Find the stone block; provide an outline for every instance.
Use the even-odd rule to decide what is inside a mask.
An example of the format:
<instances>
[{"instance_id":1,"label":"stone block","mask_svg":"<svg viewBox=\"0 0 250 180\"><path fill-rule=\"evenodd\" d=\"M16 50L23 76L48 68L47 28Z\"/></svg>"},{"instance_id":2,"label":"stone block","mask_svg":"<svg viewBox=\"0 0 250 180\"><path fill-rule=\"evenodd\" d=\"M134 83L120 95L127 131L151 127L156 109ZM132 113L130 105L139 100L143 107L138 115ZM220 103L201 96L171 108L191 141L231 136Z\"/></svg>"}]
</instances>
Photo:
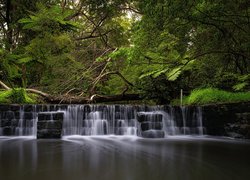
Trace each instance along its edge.
<instances>
[{"instance_id":1,"label":"stone block","mask_svg":"<svg viewBox=\"0 0 250 180\"><path fill-rule=\"evenodd\" d=\"M0 112L5 112L10 110L10 106L8 105L0 105Z\"/></svg>"},{"instance_id":2,"label":"stone block","mask_svg":"<svg viewBox=\"0 0 250 180\"><path fill-rule=\"evenodd\" d=\"M146 113L142 112L138 112L137 114L137 118L138 122L143 122L147 121L154 122L162 122L163 117L162 114L152 113L154 112L150 113L152 112Z\"/></svg>"},{"instance_id":3,"label":"stone block","mask_svg":"<svg viewBox=\"0 0 250 180\"><path fill-rule=\"evenodd\" d=\"M19 119L15 119L11 121L11 126L13 127L17 127L19 123Z\"/></svg>"},{"instance_id":4,"label":"stone block","mask_svg":"<svg viewBox=\"0 0 250 180\"><path fill-rule=\"evenodd\" d=\"M142 113L138 112L140 113L137 113L137 118L138 122L143 122L148 121L147 118L146 114Z\"/></svg>"},{"instance_id":5,"label":"stone block","mask_svg":"<svg viewBox=\"0 0 250 180\"><path fill-rule=\"evenodd\" d=\"M22 106L18 105L10 105L9 109L11 110L9 111L20 111L20 107Z\"/></svg>"},{"instance_id":6,"label":"stone block","mask_svg":"<svg viewBox=\"0 0 250 180\"><path fill-rule=\"evenodd\" d=\"M33 119L33 113L31 112L25 112L23 115L23 119L25 119L29 120Z\"/></svg>"},{"instance_id":7,"label":"stone block","mask_svg":"<svg viewBox=\"0 0 250 180\"><path fill-rule=\"evenodd\" d=\"M163 124L159 122L144 122L142 123L141 124L141 130L144 131L152 129L155 130L162 130Z\"/></svg>"},{"instance_id":8,"label":"stone block","mask_svg":"<svg viewBox=\"0 0 250 180\"><path fill-rule=\"evenodd\" d=\"M37 124L37 128L38 130L49 129L56 129L61 130L62 128L62 121L52 120L48 121L38 121Z\"/></svg>"},{"instance_id":9,"label":"stone block","mask_svg":"<svg viewBox=\"0 0 250 180\"><path fill-rule=\"evenodd\" d=\"M165 136L165 132L161 130L146 130L148 131L143 131L141 134L142 137L147 138L164 138Z\"/></svg>"},{"instance_id":10,"label":"stone block","mask_svg":"<svg viewBox=\"0 0 250 180\"><path fill-rule=\"evenodd\" d=\"M45 129L41 130L38 130L37 133L37 139L60 139L62 136L62 131L57 129Z\"/></svg>"},{"instance_id":11,"label":"stone block","mask_svg":"<svg viewBox=\"0 0 250 180\"><path fill-rule=\"evenodd\" d=\"M6 119L2 119L1 121L0 119L0 127L6 127L11 126L11 120Z\"/></svg>"},{"instance_id":12,"label":"stone block","mask_svg":"<svg viewBox=\"0 0 250 180\"><path fill-rule=\"evenodd\" d=\"M10 111L5 111L7 112L1 112L0 120L1 119L9 119L10 120L15 119L15 115L14 112Z\"/></svg>"},{"instance_id":13,"label":"stone block","mask_svg":"<svg viewBox=\"0 0 250 180\"><path fill-rule=\"evenodd\" d=\"M20 119L20 112L18 111L16 112L14 112L14 118L16 119Z\"/></svg>"},{"instance_id":14,"label":"stone block","mask_svg":"<svg viewBox=\"0 0 250 180\"><path fill-rule=\"evenodd\" d=\"M52 114L53 120L58 120L63 121L64 117L64 113L62 112L55 112L57 113L52 113L53 115Z\"/></svg>"},{"instance_id":15,"label":"stone block","mask_svg":"<svg viewBox=\"0 0 250 180\"><path fill-rule=\"evenodd\" d=\"M53 120L53 116L52 113L48 112L41 112L43 113L38 113L38 121L42 121Z\"/></svg>"},{"instance_id":16,"label":"stone block","mask_svg":"<svg viewBox=\"0 0 250 180\"><path fill-rule=\"evenodd\" d=\"M12 128L10 127L4 127L3 129L2 127L2 132L3 136L9 136L13 135L12 130Z\"/></svg>"},{"instance_id":17,"label":"stone block","mask_svg":"<svg viewBox=\"0 0 250 180\"><path fill-rule=\"evenodd\" d=\"M27 112L33 112L35 108L35 105L24 105L23 108L24 111Z\"/></svg>"}]
</instances>

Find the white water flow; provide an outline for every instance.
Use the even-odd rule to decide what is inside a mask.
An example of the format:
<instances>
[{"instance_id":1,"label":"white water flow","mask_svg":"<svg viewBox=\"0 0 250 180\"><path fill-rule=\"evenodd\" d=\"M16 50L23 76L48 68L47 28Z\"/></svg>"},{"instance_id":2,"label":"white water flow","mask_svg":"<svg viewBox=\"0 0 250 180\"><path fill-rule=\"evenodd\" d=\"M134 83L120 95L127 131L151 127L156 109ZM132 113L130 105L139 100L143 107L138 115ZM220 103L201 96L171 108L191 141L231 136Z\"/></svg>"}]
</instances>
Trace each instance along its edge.
<instances>
[{"instance_id":1,"label":"white water flow","mask_svg":"<svg viewBox=\"0 0 250 180\"><path fill-rule=\"evenodd\" d=\"M182 128L184 136L186 133L187 135L187 131L190 130L186 127L186 123L187 119L186 120L187 116L187 107L182 106L181 109L182 113L183 127Z\"/></svg>"},{"instance_id":2,"label":"white water flow","mask_svg":"<svg viewBox=\"0 0 250 180\"><path fill-rule=\"evenodd\" d=\"M137 135L137 121L135 117L135 112L132 106L119 105L69 105L65 112L65 117L63 127L63 135L85 135L89 136L98 135L107 135L111 134L118 135Z\"/></svg>"},{"instance_id":3,"label":"white water flow","mask_svg":"<svg viewBox=\"0 0 250 180\"><path fill-rule=\"evenodd\" d=\"M164 133L165 136L172 135L203 135L202 116L202 112L201 108L194 107L190 108L189 107L153 106L140 106L118 105L69 105L65 111L65 115L63 127L63 135L67 136L70 135L83 135L87 136L106 135L120 135L141 136L143 133L148 131L153 132Z\"/></svg>"},{"instance_id":4,"label":"white water flow","mask_svg":"<svg viewBox=\"0 0 250 180\"><path fill-rule=\"evenodd\" d=\"M15 121L18 122L17 127L13 128L12 126L13 135L14 134L18 136L36 136L36 126L37 118L35 106L32 106L32 111L28 112L25 112L23 106L20 106L19 117L21 118L17 119L17 117L14 122L13 120L11 124L13 126Z\"/></svg>"},{"instance_id":5,"label":"white water flow","mask_svg":"<svg viewBox=\"0 0 250 180\"><path fill-rule=\"evenodd\" d=\"M11 107L9 110L0 112L0 136L36 136L38 113L44 112L47 113L64 112L63 127L63 136L76 135L86 136L107 135L121 135L151 137L163 137L175 135L203 135L204 131L202 120L202 109L198 107L183 107L161 106L143 106L121 105L43 105L29 105L26 107L25 105L18 107Z\"/></svg>"},{"instance_id":6,"label":"white water flow","mask_svg":"<svg viewBox=\"0 0 250 180\"><path fill-rule=\"evenodd\" d=\"M204 133L204 129L202 119L202 111L201 107L196 108L198 109L197 117L198 123L198 131L199 135L203 135Z\"/></svg>"}]
</instances>

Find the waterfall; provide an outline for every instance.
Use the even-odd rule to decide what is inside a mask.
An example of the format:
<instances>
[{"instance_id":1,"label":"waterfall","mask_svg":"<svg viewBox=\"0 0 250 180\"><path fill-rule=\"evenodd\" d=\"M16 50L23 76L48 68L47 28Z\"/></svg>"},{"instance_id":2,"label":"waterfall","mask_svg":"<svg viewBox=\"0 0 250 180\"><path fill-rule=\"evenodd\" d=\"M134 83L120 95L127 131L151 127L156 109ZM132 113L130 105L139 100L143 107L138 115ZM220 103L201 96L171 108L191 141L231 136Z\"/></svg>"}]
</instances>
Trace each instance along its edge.
<instances>
[{"instance_id":1,"label":"waterfall","mask_svg":"<svg viewBox=\"0 0 250 180\"><path fill-rule=\"evenodd\" d=\"M65 117L63 127L63 135L106 135L110 134L121 135L137 135L138 124L135 117L135 109L133 106L121 105L69 105L65 112Z\"/></svg>"},{"instance_id":2,"label":"waterfall","mask_svg":"<svg viewBox=\"0 0 250 180\"><path fill-rule=\"evenodd\" d=\"M89 105L85 105L6 105L0 108L0 136L6 135L25 136L37 136L37 126L39 126L39 132L42 133L45 131L55 132L59 138L61 133L63 136L76 135L88 136L105 135L123 135L147 137L165 137L175 135L203 135L204 129L202 121L202 109L198 107L148 106L116 105ZM38 123L38 116L44 118ZM55 115L60 112L60 117Z\"/></svg>"},{"instance_id":3,"label":"waterfall","mask_svg":"<svg viewBox=\"0 0 250 180\"><path fill-rule=\"evenodd\" d=\"M65 112L65 117L63 127L63 135L89 135L87 136L96 135L127 135L147 137L157 137L159 136L164 137L170 135L203 135L202 116L201 108L195 107L187 107L155 106L140 106L118 105L69 105Z\"/></svg>"}]
</instances>

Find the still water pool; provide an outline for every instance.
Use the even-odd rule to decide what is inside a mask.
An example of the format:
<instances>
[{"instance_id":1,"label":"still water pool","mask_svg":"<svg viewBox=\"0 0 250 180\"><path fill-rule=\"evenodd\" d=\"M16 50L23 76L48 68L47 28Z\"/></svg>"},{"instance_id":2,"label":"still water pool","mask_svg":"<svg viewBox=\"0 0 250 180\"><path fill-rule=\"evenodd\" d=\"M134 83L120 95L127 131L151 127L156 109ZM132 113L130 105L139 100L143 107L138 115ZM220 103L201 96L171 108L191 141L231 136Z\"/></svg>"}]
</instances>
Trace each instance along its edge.
<instances>
[{"instance_id":1,"label":"still water pool","mask_svg":"<svg viewBox=\"0 0 250 180\"><path fill-rule=\"evenodd\" d=\"M218 180L250 180L250 141L236 140L222 138L200 137L190 137L186 136L180 137L174 137L163 139L145 139L132 137L116 136L100 136L92 137L71 136L66 137L61 140L38 140L34 138L20 137L16 137L10 138L0 137L0 180Z\"/></svg>"}]
</instances>

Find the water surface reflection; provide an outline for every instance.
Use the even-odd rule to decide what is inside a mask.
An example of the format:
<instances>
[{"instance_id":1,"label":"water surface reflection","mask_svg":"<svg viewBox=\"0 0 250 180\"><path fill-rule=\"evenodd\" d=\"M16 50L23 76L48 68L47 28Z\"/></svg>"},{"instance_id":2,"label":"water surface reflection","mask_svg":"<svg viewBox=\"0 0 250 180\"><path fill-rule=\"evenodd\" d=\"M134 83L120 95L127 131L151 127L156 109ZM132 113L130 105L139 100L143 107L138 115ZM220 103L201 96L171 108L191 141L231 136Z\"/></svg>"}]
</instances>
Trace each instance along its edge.
<instances>
[{"instance_id":1,"label":"water surface reflection","mask_svg":"<svg viewBox=\"0 0 250 180\"><path fill-rule=\"evenodd\" d=\"M31 138L0 138L0 179L7 180L40 180L49 179L72 180L95 180L99 179L104 180L161 180L168 179L173 180L178 179L182 180L233 179L245 180L250 178L250 142L238 141L226 139L198 138L186 138L151 139L142 139L133 137L119 137L115 136L103 137L85 137L75 136L65 138L62 140L38 140Z\"/></svg>"}]
</instances>

